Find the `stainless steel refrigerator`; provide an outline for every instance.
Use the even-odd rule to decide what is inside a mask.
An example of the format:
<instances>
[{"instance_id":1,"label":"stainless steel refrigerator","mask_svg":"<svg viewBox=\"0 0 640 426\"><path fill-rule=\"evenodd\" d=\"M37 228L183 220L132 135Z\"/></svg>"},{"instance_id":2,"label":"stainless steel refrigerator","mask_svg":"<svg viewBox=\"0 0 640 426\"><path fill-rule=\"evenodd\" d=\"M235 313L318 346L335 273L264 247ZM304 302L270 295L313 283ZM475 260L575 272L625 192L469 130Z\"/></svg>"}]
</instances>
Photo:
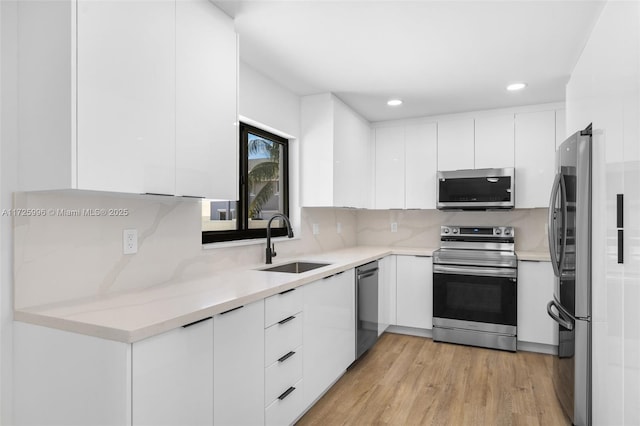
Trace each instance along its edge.
<instances>
[{"instance_id":1,"label":"stainless steel refrigerator","mask_svg":"<svg viewBox=\"0 0 640 426\"><path fill-rule=\"evenodd\" d=\"M556 152L556 174L550 197L548 231L551 262L555 273L555 287L554 298L548 303L547 311L557 324L559 335L558 353L554 360L553 381L556 394L564 410L574 425L591 425L591 174L592 140L590 126L584 130L576 133L563 142Z\"/></svg>"}]
</instances>

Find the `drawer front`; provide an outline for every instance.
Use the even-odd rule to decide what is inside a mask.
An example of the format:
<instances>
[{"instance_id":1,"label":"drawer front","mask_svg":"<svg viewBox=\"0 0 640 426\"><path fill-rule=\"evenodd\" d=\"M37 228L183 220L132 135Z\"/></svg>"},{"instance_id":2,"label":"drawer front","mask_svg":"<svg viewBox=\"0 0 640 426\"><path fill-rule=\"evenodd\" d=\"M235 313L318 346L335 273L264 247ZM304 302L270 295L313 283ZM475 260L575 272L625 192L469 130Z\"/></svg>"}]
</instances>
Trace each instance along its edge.
<instances>
[{"instance_id":1,"label":"drawer front","mask_svg":"<svg viewBox=\"0 0 640 426\"><path fill-rule=\"evenodd\" d=\"M302 345L284 355L282 361L277 361L265 369L265 406L269 405L291 386L302 379L303 369Z\"/></svg>"},{"instance_id":2,"label":"drawer front","mask_svg":"<svg viewBox=\"0 0 640 426\"><path fill-rule=\"evenodd\" d=\"M277 323L273 325L265 330L265 368L276 362L281 357L296 348L302 344L303 320L301 311L291 316L295 317L283 323Z\"/></svg>"},{"instance_id":3,"label":"drawer front","mask_svg":"<svg viewBox=\"0 0 640 426\"><path fill-rule=\"evenodd\" d=\"M269 297L265 299L265 328L266 328L290 316L302 311L303 307L303 295L301 289L295 289Z\"/></svg>"},{"instance_id":4,"label":"drawer front","mask_svg":"<svg viewBox=\"0 0 640 426\"><path fill-rule=\"evenodd\" d=\"M292 386L294 389L287 396L282 399L277 399L266 408L265 417L265 426L280 426L292 424L302 413L304 409L303 386L304 385L302 380L301 380Z\"/></svg>"}]
</instances>

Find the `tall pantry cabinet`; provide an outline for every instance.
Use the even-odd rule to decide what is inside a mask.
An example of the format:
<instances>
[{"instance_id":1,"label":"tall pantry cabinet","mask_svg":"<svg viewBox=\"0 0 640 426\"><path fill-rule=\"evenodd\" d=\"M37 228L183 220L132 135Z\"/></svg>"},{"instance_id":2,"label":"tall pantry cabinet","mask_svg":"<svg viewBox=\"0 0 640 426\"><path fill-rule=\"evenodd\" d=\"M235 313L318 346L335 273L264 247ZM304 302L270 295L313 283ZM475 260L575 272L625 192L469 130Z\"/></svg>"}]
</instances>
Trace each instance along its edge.
<instances>
[{"instance_id":1,"label":"tall pantry cabinet","mask_svg":"<svg viewBox=\"0 0 640 426\"><path fill-rule=\"evenodd\" d=\"M591 122L593 131L592 180L592 412L593 424L640 425L640 312L640 238L640 144L640 5L636 2L607 2L575 67L567 86L567 134L584 129ZM621 210L616 207L618 194L625 196ZM618 242L623 243L622 260L618 256Z\"/></svg>"}]
</instances>

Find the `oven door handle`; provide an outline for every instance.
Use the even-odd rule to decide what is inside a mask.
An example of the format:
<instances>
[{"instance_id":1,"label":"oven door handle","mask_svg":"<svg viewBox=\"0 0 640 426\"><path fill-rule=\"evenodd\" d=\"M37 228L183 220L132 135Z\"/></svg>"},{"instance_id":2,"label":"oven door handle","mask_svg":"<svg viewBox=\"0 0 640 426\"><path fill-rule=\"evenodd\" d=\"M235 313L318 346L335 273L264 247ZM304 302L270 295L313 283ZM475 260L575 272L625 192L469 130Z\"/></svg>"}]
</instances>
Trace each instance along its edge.
<instances>
[{"instance_id":1,"label":"oven door handle","mask_svg":"<svg viewBox=\"0 0 640 426\"><path fill-rule=\"evenodd\" d=\"M570 314L557 303L552 299L547 305L547 310L548 314L552 319L565 328L570 331L574 329L574 324L571 320L573 319ZM561 318L563 314L571 318L569 320ZM554 307L557 309L558 313L557 314L551 309Z\"/></svg>"},{"instance_id":2,"label":"oven door handle","mask_svg":"<svg viewBox=\"0 0 640 426\"><path fill-rule=\"evenodd\" d=\"M435 264L437 265L433 265L433 274L447 274L462 275L481 276L496 277L517 278L517 270L510 268L475 267L456 265L454 266Z\"/></svg>"}]
</instances>

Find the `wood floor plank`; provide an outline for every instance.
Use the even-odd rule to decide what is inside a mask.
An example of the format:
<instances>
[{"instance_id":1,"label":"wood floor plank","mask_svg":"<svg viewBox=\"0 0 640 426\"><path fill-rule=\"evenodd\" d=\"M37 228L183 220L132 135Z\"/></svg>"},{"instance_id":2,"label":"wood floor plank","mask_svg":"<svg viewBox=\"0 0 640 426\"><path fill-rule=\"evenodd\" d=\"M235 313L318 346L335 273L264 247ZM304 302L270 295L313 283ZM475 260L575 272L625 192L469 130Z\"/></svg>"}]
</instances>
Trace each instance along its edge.
<instances>
[{"instance_id":1,"label":"wood floor plank","mask_svg":"<svg viewBox=\"0 0 640 426\"><path fill-rule=\"evenodd\" d=\"M443 343L436 343L427 338L388 333L384 333L374 348L350 368L345 374L298 422L299 426L314 425L520 425L570 425L555 397L551 380L552 356L525 352L515 353Z\"/></svg>"}]
</instances>

